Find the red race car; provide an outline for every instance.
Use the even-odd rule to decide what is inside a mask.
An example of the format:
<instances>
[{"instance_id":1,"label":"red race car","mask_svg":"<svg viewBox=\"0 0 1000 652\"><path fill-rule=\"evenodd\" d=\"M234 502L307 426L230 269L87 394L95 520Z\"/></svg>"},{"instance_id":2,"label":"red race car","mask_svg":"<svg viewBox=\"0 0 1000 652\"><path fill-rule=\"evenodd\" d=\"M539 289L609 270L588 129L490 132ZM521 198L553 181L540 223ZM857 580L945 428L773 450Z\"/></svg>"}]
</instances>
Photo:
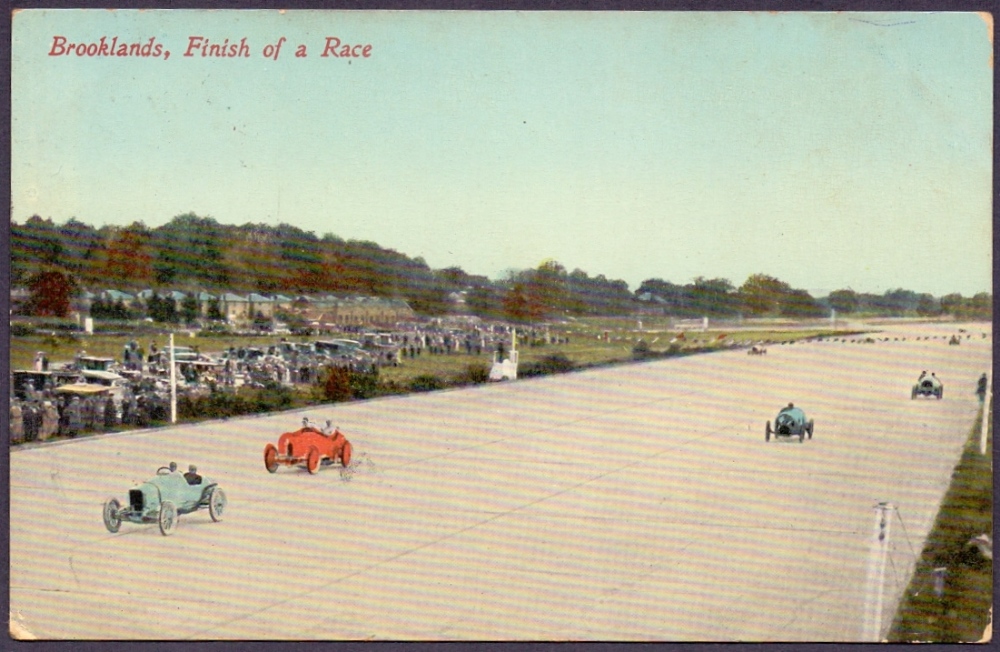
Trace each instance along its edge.
<instances>
[{"instance_id":1,"label":"red race car","mask_svg":"<svg viewBox=\"0 0 1000 652\"><path fill-rule=\"evenodd\" d=\"M304 464L311 475L317 473L321 465L329 465L339 460L344 468L350 464L352 449L351 444L338 429L334 428L332 434L327 434L304 418L303 425L299 430L282 434L276 446L268 442L264 450L264 463L268 472L275 473L279 464L290 465ZM329 430L329 420L327 424Z\"/></svg>"}]
</instances>

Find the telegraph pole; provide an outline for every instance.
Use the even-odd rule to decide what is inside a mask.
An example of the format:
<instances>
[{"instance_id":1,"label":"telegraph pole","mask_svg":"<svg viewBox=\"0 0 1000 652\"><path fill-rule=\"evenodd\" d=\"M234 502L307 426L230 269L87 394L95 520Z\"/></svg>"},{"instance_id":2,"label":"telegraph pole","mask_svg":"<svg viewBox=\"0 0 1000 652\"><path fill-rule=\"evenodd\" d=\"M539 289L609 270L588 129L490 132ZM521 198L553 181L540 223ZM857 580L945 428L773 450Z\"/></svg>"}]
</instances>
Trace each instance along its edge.
<instances>
[{"instance_id":1,"label":"telegraph pole","mask_svg":"<svg viewBox=\"0 0 1000 652\"><path fill-rule=\"evenodd\" d=\"M881 642L882 617L884 598L884 588L891 522L892 504L887 502L881 502L874 506L875 515L866 581L863 628L860 639L865 642Z\"/></svg>"},{"instance_id":2,"label":"telegraph pole","mask_svg":"<svg viewBox=\"0 0 1000 652\"><path fill-rule=\"evenodd\" d=\"M174 335L172 332L169 337L170 355L170 386L171 408L171 424L176 423L176 409L177 405L176 398L176 373L175 362L174 339Z\"/></svg>"}]
</instances>

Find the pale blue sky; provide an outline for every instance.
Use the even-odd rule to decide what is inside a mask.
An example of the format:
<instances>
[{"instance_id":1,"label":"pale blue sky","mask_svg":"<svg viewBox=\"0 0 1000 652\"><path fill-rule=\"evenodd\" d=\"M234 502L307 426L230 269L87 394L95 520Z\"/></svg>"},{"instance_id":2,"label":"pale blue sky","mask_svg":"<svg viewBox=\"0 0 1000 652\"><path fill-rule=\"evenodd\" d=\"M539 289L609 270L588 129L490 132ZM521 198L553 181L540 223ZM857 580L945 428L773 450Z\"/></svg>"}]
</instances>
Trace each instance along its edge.
<instances>
[{"instance_id":1,"label":"pale blue sky","mask_svg":"<svg viewBox=\"0 0 1000 652\"><path fill-rule=\"evenodd\" d=\"M453 265L496 278L506 269L532 267L547 259L631 284L653 277L684 283L700 275L742 283L751 273L766 273L818 294L845 287L876 293L898 287L934 293L991 291L992 28L977 14L725 13L538 13L27 10L13 16L12 219L41 215L60 223L73 216L95 226L143 221L152 228L188 211L228 224L288 222L306 230L377 242L440 268ZM156 40L171 52L169 60L47 56L56 34L83 44L114 35L124 42ZM218 42L248 38L250 59L183 58L192 34ZM371 58L349 61L319 56L326 36L373 46ZM286 37L277 62L263 58L262 48ZM293 57L299 43L308 47L308 58Z\"/></svg>"}]
</instances>

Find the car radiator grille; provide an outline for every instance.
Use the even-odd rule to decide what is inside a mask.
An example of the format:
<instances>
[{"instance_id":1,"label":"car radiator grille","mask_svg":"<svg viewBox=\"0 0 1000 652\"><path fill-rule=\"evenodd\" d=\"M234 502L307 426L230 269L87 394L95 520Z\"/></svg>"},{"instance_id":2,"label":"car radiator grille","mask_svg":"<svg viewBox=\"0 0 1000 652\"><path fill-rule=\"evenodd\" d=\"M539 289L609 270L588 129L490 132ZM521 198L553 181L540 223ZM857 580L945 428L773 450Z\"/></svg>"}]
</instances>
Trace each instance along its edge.
<instances>
[{"instance_id":1,"label":"car radiator grille","mask_svg":"<svg viewBox=\"0 0 1000 652\"><path fill-rule=\"evenodd\" d=\"M130 503L131 509L135 511L142 511L144 505L144 501L142 491L138 489L132 489L129 493Z\"/></svg>"}]
</instances>

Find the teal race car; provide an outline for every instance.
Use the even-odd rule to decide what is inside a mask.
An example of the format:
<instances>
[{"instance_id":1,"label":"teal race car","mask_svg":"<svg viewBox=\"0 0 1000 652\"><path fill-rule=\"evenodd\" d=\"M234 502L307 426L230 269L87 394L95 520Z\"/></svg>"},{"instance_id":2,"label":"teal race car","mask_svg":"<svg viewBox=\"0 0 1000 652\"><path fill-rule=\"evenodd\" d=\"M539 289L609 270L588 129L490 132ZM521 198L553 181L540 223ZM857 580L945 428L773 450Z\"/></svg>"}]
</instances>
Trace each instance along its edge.
<instances>
[{"instance_id":1,"label":"teal race car","mask_svg":"<svg viewBox=\"0 0 1000 652\"><path fill-rule=\"evenodd\" d=\"M767 422L765 432L765 441L770 441L771 437L797 437L801 443L807 435L812 440L814 425L813 421L807 418L803 410L790 403L776 415L773 431L770 420Z\"/></svg>"},{"instance_id":2,"label":"teal race car","mask_svg":"<svg viewBox=\"0 0 1000 652\"><path fill-rule=\"evenodd\" d=\"M176 529L180 516L206 507L213 521L221 521L227 502L226 495L216 482L209 478L199 475L195 466L190 466L188 472L183 474L178 471L175 463L159 468L155 477L130 490L128 503L123 507L117 498L111 497L104 503L103 519L108 532L117 533L123 521L141 524L157 523L162 534L169 535Z\"/></svg>"}]
</instances>

